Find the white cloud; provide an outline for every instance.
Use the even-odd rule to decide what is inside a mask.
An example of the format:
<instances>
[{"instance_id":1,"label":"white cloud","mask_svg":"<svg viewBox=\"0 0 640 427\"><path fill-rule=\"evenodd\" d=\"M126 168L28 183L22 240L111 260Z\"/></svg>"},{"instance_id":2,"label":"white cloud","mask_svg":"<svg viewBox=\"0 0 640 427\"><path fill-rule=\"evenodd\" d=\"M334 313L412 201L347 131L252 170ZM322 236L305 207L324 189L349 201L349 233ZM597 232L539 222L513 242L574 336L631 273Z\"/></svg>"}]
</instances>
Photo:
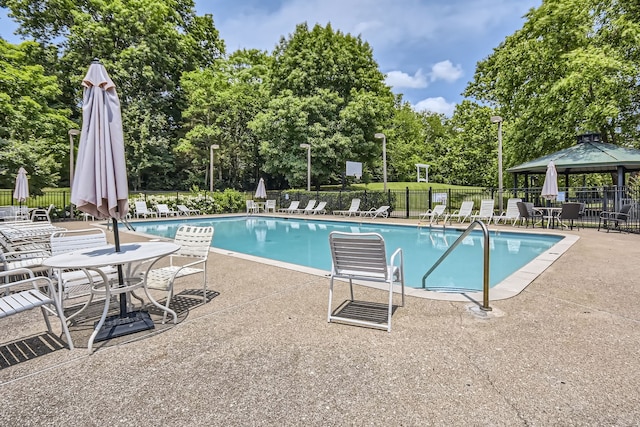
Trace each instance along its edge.
<instances>
[{"instance_id":1,"label":"white cloud","mask_svg":"<svg viewBox=\"0 0 640 427\"><path fill-rule=\"evenodd\" d=\"M387 74L386 80L386 84L394 88L424 88L428 86L427 77L423 73L421 69L418 69L414 75L412 76L408 74L401 71L392 71Z\"/></svg>"},{"instance_id":2,"label":"white cloud","mask_svg":"<svg viewBox=\"0 0 640 427\"><path fill-rule=\"evenodd\" d=\"M461 78L463 74L462 66L459 64L454 66L451 61L447 60L436 63L433 67L430 76L431 81L444 80L450 83L454 82Z\"/></svg>"},{"instance_id":3,"label":"white cloud","mask_svg":"<svg viewBox=\"0 0 640 427\"><path fill-rule=\"evenodd\" d=\"M441 113L449 117L451 117L453 113L456 103L449 103L442 97L436 97L434 98L429 98L422 100L413 106L415 111L428 111L437 113Z\"/></svg>"}]
</instances>

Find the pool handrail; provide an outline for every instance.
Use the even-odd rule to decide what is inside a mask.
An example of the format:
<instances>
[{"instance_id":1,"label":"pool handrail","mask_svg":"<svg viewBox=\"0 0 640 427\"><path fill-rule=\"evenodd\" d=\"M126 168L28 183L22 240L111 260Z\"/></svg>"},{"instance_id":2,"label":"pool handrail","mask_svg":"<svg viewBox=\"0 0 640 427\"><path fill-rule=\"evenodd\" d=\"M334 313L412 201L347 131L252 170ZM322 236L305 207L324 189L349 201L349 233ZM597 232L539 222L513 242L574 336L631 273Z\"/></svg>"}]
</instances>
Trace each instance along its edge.
<instances>
[{"instance_id":1,"label":"pool handrail","mask_svg":"<svg viewBox=\"0 0 640 427\"><path fill-rule=\"evenodd\" d=\"M422 288L429 290L426 286L426 279L451 252L470 234L477 225L481 227L483 233L484 243L484 262L483 268L484 272L483 277L483 303L480 308L484 311L490 311L492 310L489 304L489 240L489 232L487 226L481 220L475 219L468 227L444 253L423 276L422 281Z\"/></svg>"}]
</instances>

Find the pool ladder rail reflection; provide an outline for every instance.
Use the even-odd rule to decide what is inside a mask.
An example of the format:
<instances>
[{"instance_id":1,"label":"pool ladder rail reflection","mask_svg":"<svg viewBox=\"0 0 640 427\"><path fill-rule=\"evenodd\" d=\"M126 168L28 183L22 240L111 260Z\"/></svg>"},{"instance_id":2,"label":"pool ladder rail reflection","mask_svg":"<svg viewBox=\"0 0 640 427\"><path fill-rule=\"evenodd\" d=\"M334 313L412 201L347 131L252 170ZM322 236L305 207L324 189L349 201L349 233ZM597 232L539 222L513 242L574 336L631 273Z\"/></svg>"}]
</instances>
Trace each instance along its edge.
<instances>
[{"instance_id":1,"label":"pool ladder rail reflection","mask_svg":"<svg viewBox=\"0 0 640 427\"><path fill-rule=\"evenodd\" d=\"M483 278L483 302L480 308L484 311L490 311L492 310L489 304L489 255L490 251L489 232L485 223L480 220L474 220L469 226L443 254L424 275L422 279L422 288L428 290L435 290L433 291L444 290L433 287L426 287L426 279L455 248L478 226L482 229L484 243ZM468 289L457 289L447 288L446 290L450 292L462 292L470 290Z\"/></svg>"}]
</instances>

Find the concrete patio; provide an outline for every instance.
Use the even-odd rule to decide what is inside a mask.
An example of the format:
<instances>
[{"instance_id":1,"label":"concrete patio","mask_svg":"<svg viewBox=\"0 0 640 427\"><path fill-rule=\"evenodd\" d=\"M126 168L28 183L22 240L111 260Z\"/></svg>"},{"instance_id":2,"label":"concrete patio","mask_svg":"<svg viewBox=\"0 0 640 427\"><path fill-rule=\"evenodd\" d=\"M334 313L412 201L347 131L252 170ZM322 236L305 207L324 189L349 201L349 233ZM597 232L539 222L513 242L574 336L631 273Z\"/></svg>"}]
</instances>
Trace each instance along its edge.
<instances>
[{"instance_id":1,"label":"concrete patio","mask_svg":"<svg viewBox=\"0 0 640 427\"><path fill-rule=\"evenodd\" d=\"M0 373L0 416L5 426L78 425L147 425L151 426L268 425L538 426L630 426L640 424L640 329L638 273L640 269L640 236L584 229L566 232L581 236L577 243L515 298L492 302L493 315L482 318L469 309L475 304L408 297L406 306L395 311L392 332L326 322L328 278L297 272L212 252L207 270L212 299L181 314L180 323L97 344L97 351L89 356L81 330L72 332L77 348L72 351L54 346L38 355L23 354L20 361L6 362L14 342L40 341L46 329L39 310L1 320L0 350L6 359ZM384 292L358 287L357 299L384 301ZM181 282L178 291L199 288L198 278ZM336 302L346 299L348 286L337 286ZM139 236L122 233L122 242L140 240ZM61 223L74 228L87 227L87 223Z\"/></svg>"}]
</instances>

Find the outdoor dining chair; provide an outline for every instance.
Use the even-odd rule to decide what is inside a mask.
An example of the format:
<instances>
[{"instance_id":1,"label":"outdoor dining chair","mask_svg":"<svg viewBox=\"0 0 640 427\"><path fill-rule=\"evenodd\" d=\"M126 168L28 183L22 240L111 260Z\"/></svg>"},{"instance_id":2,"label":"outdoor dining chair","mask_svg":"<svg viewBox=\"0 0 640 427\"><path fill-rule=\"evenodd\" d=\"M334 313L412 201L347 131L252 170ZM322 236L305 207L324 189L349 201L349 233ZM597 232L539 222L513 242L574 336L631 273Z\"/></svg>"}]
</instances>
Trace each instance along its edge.
<instances>
[{"instance_id":1,"label":"outdoor dining chair","mask_svg":"<svg viewBox=\"0 0 640 427\"><path fill-rule=\"evenodd\" d=\"M206 266L215 229L211 226L198 227L187 225L182 225L178 228L173 242L181 247L178 251L169 255L169 265L161 267L154 268L155 260L145 272L143 279L145 284L144 288L147 296L155 305L159 305L147 289L166 291L167 295L165 307L168 309L174 293L174 285L176 280L194 274L202 274L203 286L203 303L206 303L207 295L207 277ZM166 311L164 311L162 323L166 322Z\"/></svg>"},{"instance_id":2,"label":"outdoor dining chair","mask_svg":"<svg viewBox=\"0 0 640 427\"><path fill-rule=\"evenodd\" d=\"M49 319L49 313L56 315L60 319L61 328L67 340L69 350L75 349L69 332L63 310L59 302L55 292L55 288L51 280L45 276L35 276L31 270L24 268L10 271L4 271L0 272L0 286L0 319L32 309L40 307L49 333L53 333ZM49 289L50 295L43 294L42 289ZM9 280L17 277L27 277L12 281Z\"/></svg>"},{"instance_id":3,"label":"outdoor dining chair","mask_svg":"<svg viewBox=\"0 0 640 427\"><path fill-rule=\"evenodd\" d=\"M357 233L331 232L329 236L329 243L332 259L332 265L329 290L328 313L327 322L337 321L384 329L391 332L391 319L394 307L393 302L394 285L398 284L401 288L402 302L401 307L405 304L403 257L401 247L395 250L387 263L385 244L383 237L377 233ZM357 313L367 311L366 307L373 307L368 303L361 303L354 300L353 281L373 282L384 283L388 286L388 298L385 318L364 318ZM350 301L333 310L333 294L335 279L345 279L349 281L350 295Z\"/></svg>"},{"instance_id":4,"label":"outdoor dining chair","mask_svg":"<svg viewBox=\"0 0 640 427\"><path fill-rule=\"evenodd\" d=\"M631 204L626 204L621 207L620 211L604 211L599 214L598 232L603 225L607 230L608 233L611 228L622 232L621 224L626 224L630 217L630 212L633 205Z\"/></svg>"}]
</instances>

